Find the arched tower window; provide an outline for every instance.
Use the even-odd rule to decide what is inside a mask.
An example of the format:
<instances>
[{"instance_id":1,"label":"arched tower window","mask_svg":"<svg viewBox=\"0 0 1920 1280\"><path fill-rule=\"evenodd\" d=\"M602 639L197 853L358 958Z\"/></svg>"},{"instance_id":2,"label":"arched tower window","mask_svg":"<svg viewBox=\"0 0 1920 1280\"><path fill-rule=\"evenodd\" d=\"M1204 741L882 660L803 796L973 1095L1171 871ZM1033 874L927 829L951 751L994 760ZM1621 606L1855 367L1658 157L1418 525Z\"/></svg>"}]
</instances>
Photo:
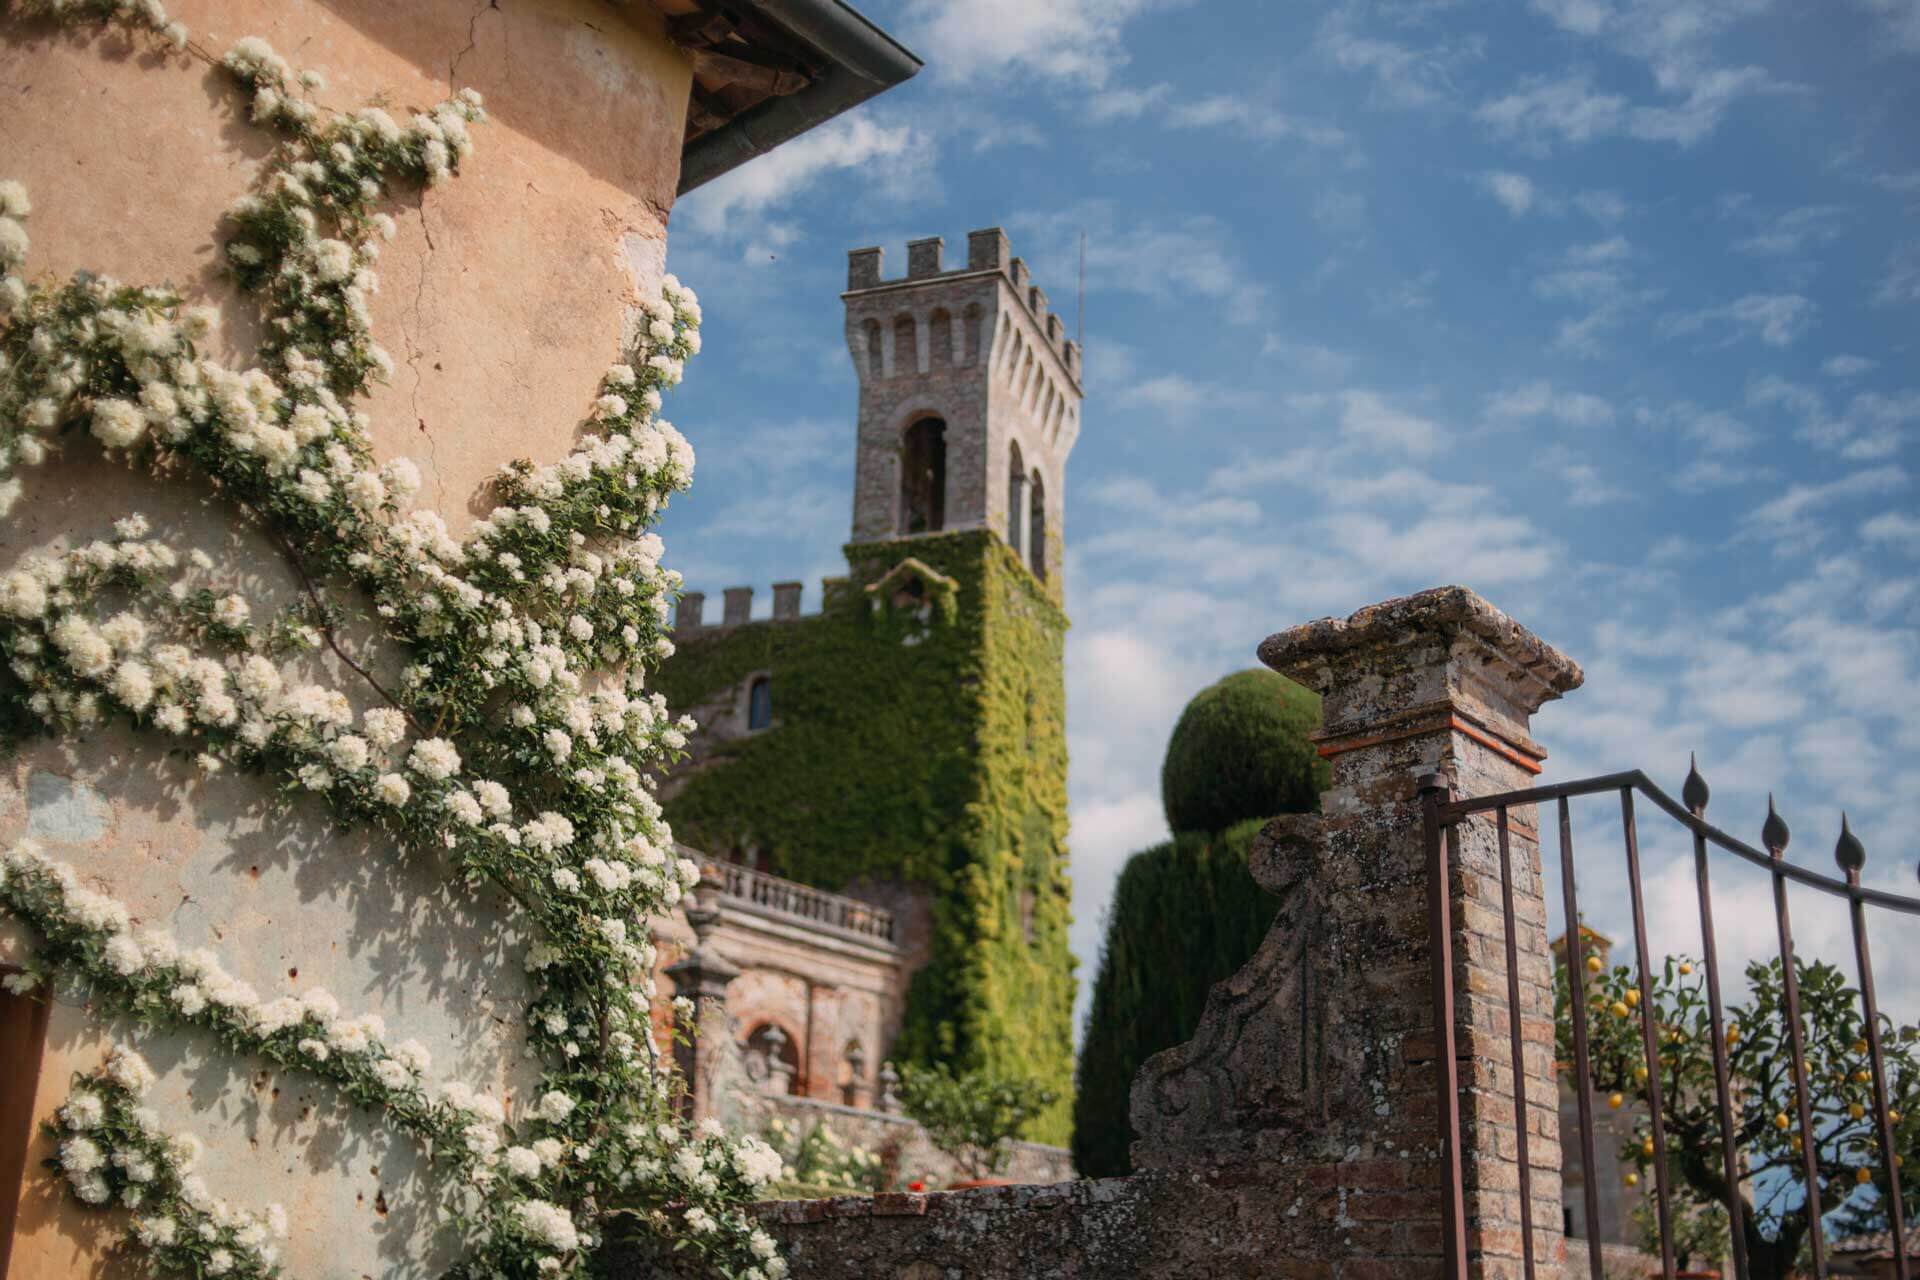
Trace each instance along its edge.
<instances>
[{"instance_id":1,"label":"arched tower window","mask_svg":"<svg viewBox=\"0 0 1920 1280\"><path fill-rule=\"evenodd\" d=\"M946 476L945 422L938 418L923 418L909 427L903 440L901 478L900 532L907 535L939 531L944 527Z\"/></svg>"},{"instance_id":2,"label":"arched tower window","mask_svg":"<svg viewBox=\"0 0 1920 1280\"><path fill-rule=\"evenodd\" d=\"M893 371L895 376L905 376L919 370L915 317L904 313L897 316L894 322L894 362Z\"/></svg>"},{"instance_id":3,"label":"arched tower window","mask_svg":"<svg viewBox=\"0 0 1920 1280\"><path fill-rule=\"evenodd\" d=\"M883 355L881 326L877 320L869 319L865 325L865 338L869 377L878 378L883 377Z\"/></svg>"},{"instance_id":4,"label":"arched tower window","mask_svg":"<svg viewBox=\"0 0 1920 1280\"><path fill-rule=\"evenodd\" d=\"M771 726L771 702L770 677L762 675L754 678L750 685L748 701L748 730L764 730Z\"/></svg>"},{"instance_id":5,"label":"arched tower window","mask_svg":"<svg viewBox=\"0 0 1920 1280\"><path fill-rule=\"evenodd\" d=\"M930 365L934 368L945 368L953 364L952 355L953 326L950 313L944 309L936 309L929 318Z\"/></svg>"},{"instance_id":6,"label":"arched tower window","mask_svg":"<svg viewBox=\"0 0 1920 1280\"><path fill-rule=\"evenodd\" d=\"M1026 496L1026 475L1018 442L1010 444L1008 506L1007 541L1017 557L1024 554L1023 537Z\"/></svg>"},{"instance_id":7,"label":"arched tower window","mask_svg":"<svg viewBox=\"0 0 1920 1280\"><path fill-rule=\"evenodd\" d=\"M1031 474L1028 531L1029 546L1028 551L1029 565L1035 576L1043 580L1047 577L1047 536L1044 482L1038 470Z\"/></svg>"}]
</instances>

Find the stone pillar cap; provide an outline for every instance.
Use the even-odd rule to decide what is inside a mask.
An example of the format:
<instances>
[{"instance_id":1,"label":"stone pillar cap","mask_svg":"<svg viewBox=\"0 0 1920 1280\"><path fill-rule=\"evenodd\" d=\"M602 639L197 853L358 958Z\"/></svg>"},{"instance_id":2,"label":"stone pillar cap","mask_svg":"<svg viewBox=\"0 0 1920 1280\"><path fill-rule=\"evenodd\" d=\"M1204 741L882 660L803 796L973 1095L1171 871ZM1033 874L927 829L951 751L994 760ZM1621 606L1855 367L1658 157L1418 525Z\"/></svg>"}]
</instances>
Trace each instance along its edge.
<instances>
[{"instance_id":1,"label":"stone pillar cap","mask_svg":"<svg viewBox=\"0 0 1920 1280\"><path fill-rule=\"evenodd\" d=\"M1338 658L1363 650L1385 650L1408 645L1424 634L1468 635L1480 640L1509 666L1510 697L1530 712L1584 683L1581 666L1466 587L1451 584L1371 605L1343 619L1325 617L1269 636L1257 649L1262 663L1325 695L1333 685Z\"/></svg>"}]
</instances>

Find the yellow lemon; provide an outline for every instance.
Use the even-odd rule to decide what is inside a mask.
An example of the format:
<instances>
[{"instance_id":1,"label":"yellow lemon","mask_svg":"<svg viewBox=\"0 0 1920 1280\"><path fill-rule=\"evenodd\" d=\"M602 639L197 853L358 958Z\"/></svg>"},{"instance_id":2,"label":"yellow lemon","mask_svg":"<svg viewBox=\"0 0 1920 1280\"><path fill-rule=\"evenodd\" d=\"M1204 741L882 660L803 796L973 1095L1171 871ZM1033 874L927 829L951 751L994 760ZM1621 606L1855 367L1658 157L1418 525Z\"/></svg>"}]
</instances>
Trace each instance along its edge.
<instances>
[{"instance_id":1,"label":"yellow lemon","mask_svg":"<svg viewBox=\"0 0 1920 1280\"><path fill-rule=\"evenodd\" d=\"M1648 1069L1643 1065L1634 1068L1634 1078L1637 1083L1644 1083L1648 1078Z\"/></svg>"},{"instance_id":2,"label":"yellow lemon","mask_svg":"<svg viewBox=\"0 0 1920 1280\"><path fill-rule=\"evenodd\" d=\"M1852 1046L1852 1051L1856 1054L1866 1054L1869 1050L1869 1043L1864 1039L1857 1039Z\"/></svg>"},{"instance_id":3,"label":"yellow lemon","mask_svg":"<svg viewBox=\"0 0 1920 1280\"><path fill-rule=\"evenodd\" d=\"M1790 1127L1790 1120L1788 1116L1785 1112L1779 1112L1774 1118L1774 1124L1776 1128L1783 1131Z\"/></svg>"},{"instance_id":4,"label":"yellow lemon","mask_svg":"<svg viewBox=\"0 0 1920 1280\"><path fill-rule=\"evenodd\" d=\"M1602 960L1596 956L1589 956L1586 961L1586 966L1589 972L1598 974L1604 967Z\"/></svg>"},{"instance_id":5,"label":"yellow lemon","mask_svg":"<svg viewBox=\"0 0 1920 1280\"><path fill-rule=\"evenodd\" d=\"M1627 1004L1619 1001L1614 1001L1610 1007L1610 1011L1618 1018L1626 1018L1629 1014L1629 1008Z\"/></svg>"},{"instance_id":6,"label":"yellow lemon","mask_svg":"<svg viewBox=\"0 0 1920 1280\"><path fill-rule=\"evenodd\" d=\"M1639 1180L1638 1174L1633 1172L1629 1172L1625 1175L1623 1180L1626 1186L1632 1187L1637 1185Z\"/></svg>"},{"instance_id":7,"label":"yellow lemon","mask_svg":"<svg viewBox=\"0 0 1920 1280\"><path fill-rule=\"evenodd\" d=\"M1643 1154L1650 1155L1654 1154L1655 1147L1652 1139L1650 1137L1643 1140L1642 1147Z\"/></svg>"},{"instance_id":8,"label":"yellow lemon","mask_svg":"<svg viewBox=\"0 0 1920 1280\"><path fill-rule=\"evenodd\" d=\"M1865 1069L1854 1071L1852 1079L1857 1083L1865 1084L1870 1082L1872 1078L1871 1072Z\"/></svg>"},{"instance_id":9,"label":"yellow lemon","mask_svg":"<svg viewBox=\"0 0 1920 1280\"><path fill-rule=\"evenodd\" d=\"M1866 1184L1872 1181L1872 1171L1866 1167L1859 1167L1856 1172L1856 1181L1860 1184Z\"/></svg>"},{"instance_id":10,"label":"yellow lemon","mask_svg":"<svg viewBox=\"0 0 1920 1280\"><path fill-rule=\"evenodd\" d=\"M1637 989L1629 989L1624 996L1625 1003L1631 1007L1637 1007L1640 999L1640 995Z\"/></svg>"},{"instance_id":11,"label":"yellow lemon","mask_svg":"<svg viewBox=\"0 0 1920 1280\"><path fill-rule=\"evenodd\" d=\"M1851 1118L1857 1120L1863 1118L1865 1109L1863 1105L1858 1103L1852 1103L1848 1105L1848 1113Z\"/></svg>"},{"instance_id":12,"label":"yellow lemon","mask_svg":"<svg viewBox=\"0 0 1920 1280\"><path fill-rule=\"evenodd\" d=\"M1625 1100L1623 1094L1619 1092L1614 1092L1609 1095L1608 1100L1609 1107L1613 1109L1620 1109L1624 1104Z\"/></svg>"},{"instance_id":13,"label":"yellow lemon","mask_svg":"<svg viewBox=\"0 0 1920 1280\"><path fill-rule=\"evenodd\" d=\"M1690 975L1693 970L1692 964L1688 962L1682 962L1678 967L1678 972L1682 975Z\"/></svg>"}]
</instances>

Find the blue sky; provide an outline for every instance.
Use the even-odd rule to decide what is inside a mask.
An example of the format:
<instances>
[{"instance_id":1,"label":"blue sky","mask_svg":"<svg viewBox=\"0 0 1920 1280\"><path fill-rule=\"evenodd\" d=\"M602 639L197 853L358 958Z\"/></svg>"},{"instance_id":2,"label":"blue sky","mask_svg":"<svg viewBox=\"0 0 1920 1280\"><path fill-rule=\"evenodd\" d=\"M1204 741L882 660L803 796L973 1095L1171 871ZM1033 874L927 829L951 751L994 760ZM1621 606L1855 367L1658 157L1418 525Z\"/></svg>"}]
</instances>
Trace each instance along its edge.
<instances>
[{"instance_id":1,"label":"blue sky","mask_svg":"<svg viewBox=\"0 0 1920 1280\"><path fill-rule=\"evenodd\" d=\"M1002 224L1059 309L1071 316L1077 236L1087 233L1085 424L1066 476L1069 718L1077 947L1089 980L1111 882L1128 853L1163 836L1156 771L1169 729L1185 700L1281 627L1447 581L1472 586L1586 665L1588 685L1536 719L1555 778L1640 766L1676 791L1692 749L1716 791L1711 817L1751 838L1773 789L1796 832L1795 854L1826 871L1842 805L1870 849L1869 879L1912 892L1920 837L1920 517L1913 477L1920 420L1920 0L1536 0L1530 6L1423 0L1327 5L1093 0L870 0L863 9L928 61L917 80L684 199L674 213L670 266L704 297L706 346L667 410L700 450L700 477L665 522L669 557L696 590L768 583L837 573L850 518L855 380L840 334L846 248L879 243L899 275L907 240ZM1662 837L1649 845L1655 946L1697 950L1688 865ZM1720 871L1722 951L1755 954L1771 937L1766 881ZM1891 922L1877 929L1883 983L1909 1014L1920 1014L1920 959ZM1624 937L1625 901L1596 834L1588 920ZM1811 898L1794 903L1807 948L1844 958L1844 919Z\"/></svg>"}]
</instances>

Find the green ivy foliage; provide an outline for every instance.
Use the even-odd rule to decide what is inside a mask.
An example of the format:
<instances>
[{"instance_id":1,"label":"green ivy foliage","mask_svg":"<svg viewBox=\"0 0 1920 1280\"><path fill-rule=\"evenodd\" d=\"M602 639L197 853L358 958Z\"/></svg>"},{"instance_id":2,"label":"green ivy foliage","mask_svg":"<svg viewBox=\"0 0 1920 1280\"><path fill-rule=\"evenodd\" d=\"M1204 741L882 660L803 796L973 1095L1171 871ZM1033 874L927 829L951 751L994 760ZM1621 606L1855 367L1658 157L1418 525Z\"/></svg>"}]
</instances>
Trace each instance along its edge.
<instances>
[{"instance_id":1,"label":"green ivy foliage","mask_svg":"<svg viewBox=\"0 0 1920 1280\"><path fill-rule=\"evenodd\" d=\"M1050 595L996 536L981 530L847 546L852 581L815 617L684 635L656 681L671 705L692 708L760 672L771 672L772 729L722 746L665 806L678 840L722 857L753 848L767 870L833 891L872 879L924 885L931 894L934 929L930 962L914 979L897 1057L1034 1080L1061 1098L1032 1117L1024 1137L1064 1143L1069 1127L1073 961L1069 948L1064 657L1066 619ZM925 608L876 598L863 591L910 555L955 581L955 591L929 591Z\"/></svg>"},{"instance_id":2,"label":"green ivy foliage","mask_svg":"<svg viewBox=\"0 0 1920 1280\"><path fill-rule=\"evenodd\" d=\"M1231 674L1198 694L1188 705L1174 729L1163 764L1161 792L1170 831L1218 832L1246 819L1314 810L1319 793L1330 785L1330 769L1307 737L1320 723L1319 696L1265 667Z\"/></svg>"},{"instance_id":3,"label":"green ivy foliage","mask_svg":"<svg viewBox=\"0 0 1920 1280\"><path fill-rule=\"evenodd\" d=\"M1210 988L1245 965L1266 935L1280 901L1257 886L1248 870L1248 854L1264 822L1256 818L1216 835L1190 833L1132 855L1121 875L1112 903L1077 1072L1072 1147L1075 1169L1085 1177L1117 1176L1130 1171L1128 1101L1133 1078L1148 1057L1193 1037Z\"/></svg>"}]
</instances>

